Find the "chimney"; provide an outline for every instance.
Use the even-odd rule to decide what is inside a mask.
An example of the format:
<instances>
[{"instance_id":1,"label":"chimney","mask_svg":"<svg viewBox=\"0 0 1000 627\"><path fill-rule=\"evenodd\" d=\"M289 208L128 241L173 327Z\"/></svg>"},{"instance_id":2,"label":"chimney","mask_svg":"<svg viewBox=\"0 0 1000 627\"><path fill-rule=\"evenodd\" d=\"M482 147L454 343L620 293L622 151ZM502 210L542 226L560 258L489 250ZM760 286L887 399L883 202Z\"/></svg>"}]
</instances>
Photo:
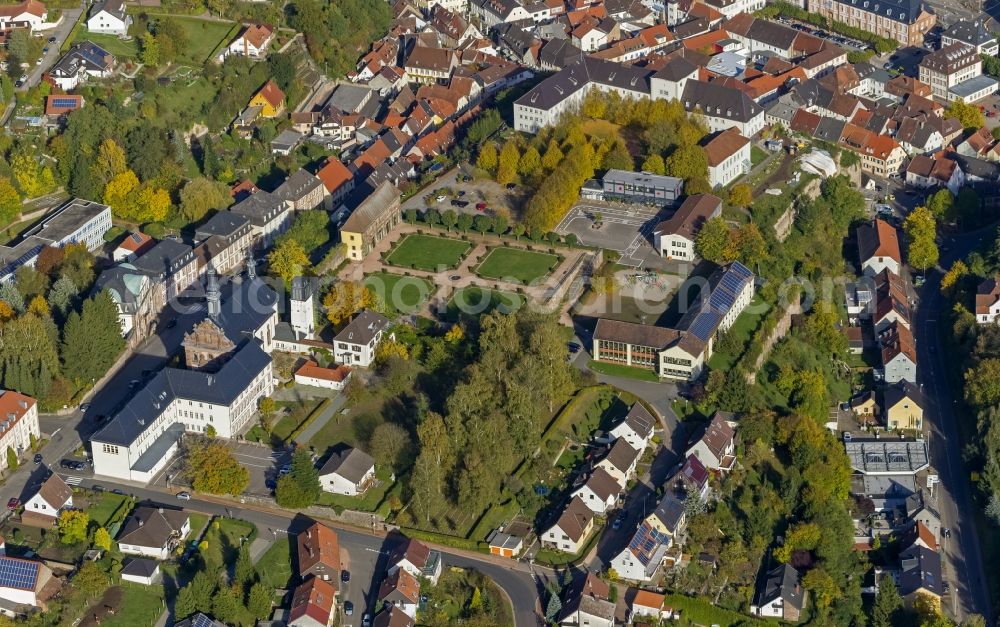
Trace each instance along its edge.
<instances>
[{"instance_id":1,"label":"chimney","mask_svg":"<svg viewBox=\"0 0 1000 627\"><path fill-rule=\"evenodd\" d=\"M142 518L137 518L139 528L144 526L144 522Z\"/></svg>"},{"instance_id":2,"label":"chimney","mask_svg":"<svg viewBox=\"0 0 1000 627\"><path fill-rule=\"evenodd\" d=\"M21 409L26 409L28 406L27 401L26 401L22 399L22 400L19 401L19 405L23 408Z\"/></svg>"},{"instance_id":3,"label":"chimney","mask_svg":"<svg viewBox=\"0 0 1000 627\"><path fill-rule=\"evenodd\" d=\"M161 516L164 512L163 508L161 507L157 509L159 514L160 512Z\"/></svg>"}]
</instances>

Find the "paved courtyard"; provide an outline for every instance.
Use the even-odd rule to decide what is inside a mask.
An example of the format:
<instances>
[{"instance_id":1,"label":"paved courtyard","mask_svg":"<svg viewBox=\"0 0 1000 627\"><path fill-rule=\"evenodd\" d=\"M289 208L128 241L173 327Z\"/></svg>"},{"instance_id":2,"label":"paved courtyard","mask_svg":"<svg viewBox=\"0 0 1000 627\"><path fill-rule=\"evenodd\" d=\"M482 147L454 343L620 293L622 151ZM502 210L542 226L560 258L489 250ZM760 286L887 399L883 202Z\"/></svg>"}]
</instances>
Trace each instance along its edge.
<instances>
[{"instance_id":1,"label":"paved courtyard","mask_svg":"<svg viewBox=\"0 0 1000 627\"><path fill-rule=\"evenodd\" d=\"M268 495L272 492L266 485L268 480L276 480L278 471L282 466L290 462L292 453L288 450L275 451L268 447L250 443L224 440L227 445L231 448L237 461L249 471L250 480L245 492L249 494ZM183 469L183 457L178 454L149 484L153 486L162 486L167 484L167 474L171 477L170 485L175 485L174 480Z\"/></svg>"},{"instance_id":2,"label":"paved courtyard","mask_svg":"<svg viewBox=\"0 0 1000 627\"><path fill-rule=\"evenodd\" d=\"M671 264L658 255L652 245L653 229L670 215L673 211L640 205L582 201L573 207L554 230L562 235L574 233L582 244L616 251L621 254L620 265L677 271L676 264ZM602 224L601 228L594 228L595 215L600 213Z\"/></svg>"}]
</instances>

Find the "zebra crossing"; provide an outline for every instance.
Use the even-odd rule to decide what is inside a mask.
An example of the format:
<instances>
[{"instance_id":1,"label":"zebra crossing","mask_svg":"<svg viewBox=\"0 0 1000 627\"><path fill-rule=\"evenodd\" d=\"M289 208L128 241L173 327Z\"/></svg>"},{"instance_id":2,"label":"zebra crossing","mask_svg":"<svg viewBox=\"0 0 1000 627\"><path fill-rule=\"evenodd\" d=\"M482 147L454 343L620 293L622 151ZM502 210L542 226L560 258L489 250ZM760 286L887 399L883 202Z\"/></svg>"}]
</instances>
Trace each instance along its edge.
<instances>
[{"instance_id":1,"label":"zebra crossing","mask_svg":"<svg viewBox=\"0 0 1000 627\"><path fill-rule=\"evenodd\" d=\"M68 476L60 475L64 480L66 484L73 486L77 486L81 485L84 479L83 477L72 476Z\"/></svg>"}]
</instances>

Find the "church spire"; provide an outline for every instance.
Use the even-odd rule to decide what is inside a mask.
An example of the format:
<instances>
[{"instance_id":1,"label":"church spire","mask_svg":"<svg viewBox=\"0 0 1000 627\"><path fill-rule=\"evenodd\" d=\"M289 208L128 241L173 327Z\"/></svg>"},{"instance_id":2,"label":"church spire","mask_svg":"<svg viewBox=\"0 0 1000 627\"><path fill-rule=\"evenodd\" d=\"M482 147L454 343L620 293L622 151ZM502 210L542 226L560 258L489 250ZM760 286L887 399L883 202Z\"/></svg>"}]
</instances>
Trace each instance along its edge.
<instances>
[{"instance_id":1,"label":"church spire","mask_svg":"<svg viewBox=\"0 0 1000 627\"><path fill-rule=\"evenodd\" d=\"M209 318L216 322L221 312L221 292L218 281L217 275L214 268L214 264L210 262L207 271L207 285L206 292L208 312Z\"/></svg>"},{"instance_id":2,"label":"church spire","mask_svg":"<svg viewBox=\"0 0 1000 627\"><path fill-rule=\"evenodd\" d=\"M246 266L247 276L251 281L256 278L256 273L255 268L256 262L253 256L252 250L247 249L247 252L245 264Z\"/></svg>"}]
</instances>

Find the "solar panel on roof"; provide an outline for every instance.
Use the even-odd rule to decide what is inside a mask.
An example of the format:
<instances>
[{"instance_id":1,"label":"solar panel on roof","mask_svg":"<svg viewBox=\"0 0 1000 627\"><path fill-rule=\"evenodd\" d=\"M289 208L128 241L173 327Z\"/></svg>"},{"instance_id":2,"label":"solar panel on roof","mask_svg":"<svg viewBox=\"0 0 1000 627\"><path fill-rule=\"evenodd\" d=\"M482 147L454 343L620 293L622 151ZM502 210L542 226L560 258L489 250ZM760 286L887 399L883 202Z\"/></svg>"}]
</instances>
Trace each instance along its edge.
<instances>
[{"instance_id":1,"label":"solar panel on roof","mask_svg":"<svg viewBox=\"0 0 1000 627\"><path fill-rule=\"evenodd\" d=\"M734 294L738 293L742 290L745 280L745 278L733 273L727 273L722 278L720 282L720 287Z\"/></svg>"},{"instance_id":2,"label":"solar panel on roof","mask_svg":"<svg viewBox=\"0 0 1000 627\"><path fill-rule=\"evenodd\" d=\"M753 276L753 272L745 266L739 262L733 262L730 267L730 270L745 278L749 278Z\"/></svg>"},{"instance_id":3,"label":"solar panel on roof","mask_svg":"<svg viewBox=\"0 0 1000 627\"><path fill-rule=\"evenodd\" d=\"M720 312L728 312L735 303L735 296L730 292L722 290L716 290L712 295L710 299L710 306L713 311Z\"/></svg>"},{"instance_id":4,"label":"solar panel on roof","mask_svg":"<svg viewBox=\"0 0 1000 627\"><path fill-rule=\"evenodd\" d=\"M0 586L22 589L33 589L37 578L39 564L35 562L24 561L6 558L0 559Z\"/></svg>"},{"instance_id":5,"label":"solar panel on roof","mask_svg":"<svg viewBox=\"0 0 1000 627\"><path fill-rule=\"evenodd\" d=\"M191 623L193 627L213 627L214 623L213 619L210 618L204 614L199 613L193 617Z\"/></svg>"},{"instance_id":6,"label":"solar panel on roof","mask_svg":"<svg viewBox=\"0 0 1000 627\"><path fill-rule=\"evenodd\" d=\"M53 100L53 106L59 108L75 108L77 105L77 100L70 98L57 98Z\"/></svg>"},{"instance_id":7,"label":"solar panel on roof","mask_svg":"<svg viewBox=\"0 0 1000 627\"><path fill-rule=\"evenodd\" d=\"M713 312L703 312L697 316L689 329L691 333L703 341L707 342L715 331L720 321L720 316Z\"/></svg>"}]
</instances>

